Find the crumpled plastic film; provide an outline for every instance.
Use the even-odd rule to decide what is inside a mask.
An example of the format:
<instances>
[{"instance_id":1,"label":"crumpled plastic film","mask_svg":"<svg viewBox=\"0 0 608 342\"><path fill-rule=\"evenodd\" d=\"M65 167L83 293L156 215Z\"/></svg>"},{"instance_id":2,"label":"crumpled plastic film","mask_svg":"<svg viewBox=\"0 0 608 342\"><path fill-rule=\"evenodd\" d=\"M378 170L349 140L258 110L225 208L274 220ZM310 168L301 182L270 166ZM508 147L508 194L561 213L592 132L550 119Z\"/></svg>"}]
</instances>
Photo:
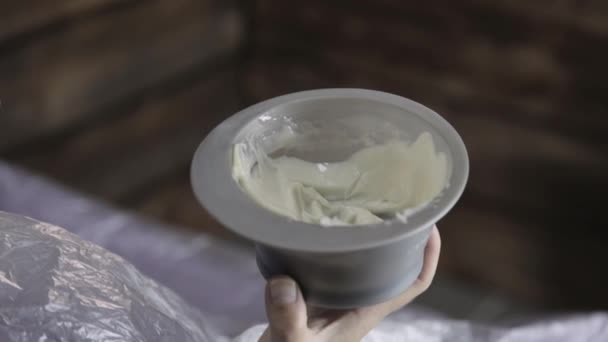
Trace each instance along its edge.
<instances>
[{"instance_id":1,"label":"crumpled plastic film","mask_svg":"<svg viewBox=\"0 0 608 342\"><path fill-rule=\"evenodd\" d=\"M219 341L223 339L208 326L200 313L188 305L173 292L144 276L125 260L58 227L16 215L0 212L0 341L7 342L52 341L120 341L146 342L175 341L193 342Z\"/></svg>"}]
</instances>

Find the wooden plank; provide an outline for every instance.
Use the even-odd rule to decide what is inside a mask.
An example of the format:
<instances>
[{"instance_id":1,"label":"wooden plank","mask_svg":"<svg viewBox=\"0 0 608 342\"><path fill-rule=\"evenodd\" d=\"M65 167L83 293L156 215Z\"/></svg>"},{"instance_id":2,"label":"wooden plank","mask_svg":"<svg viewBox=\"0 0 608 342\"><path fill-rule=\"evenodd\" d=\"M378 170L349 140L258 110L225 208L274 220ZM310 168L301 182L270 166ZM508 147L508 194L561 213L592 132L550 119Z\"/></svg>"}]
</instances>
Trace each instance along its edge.
<instances>
[{"instance_id":1,"label":"wooden plank","mask_svg":"<svg viewBox=\"0 0 608 342\"><path fill-rule=\"evenodd\" d=\"M608 12L608 7L604 0L578 1L574 0L558 1L549 0L545 1L518 1L502 0L489 3L482 0L471 0L473 4L484 6L492 6L502 11L506 14L520 15L535 21L541 22L545 25L561 25L570 26L585 33L601 35L605 37L608 35L608 24L605 19Z\"/></svg>"},{"instance_id":2,"label":"wooden plank","mask_svg":"<svg viewBox=\"0 0 608 342\"><path fill-rule=\"evenodd\" d=\"M582 230L595 229L594 226L608 224L605 218L600 215L603 195L608 189L608 180L604 177L608 172L608 159L603 151L595 150L577 142L560 136L528 128L511 125L480 117L455 116L453 122L467 145L471 163L471 178L468 186L469 190L487 201L509 206L509 212L519 211L519 215L537 223L539 228L544 228L548 230L569 232L572 226L586 222Z\"/></svg>"},{"instance_id":3,"label":"wooden plank","mask_svg":"<svg viewBox=\"0 0 608 342\"><path fill-rule=\"evenodd\" d=\"M36 41L22 48L10 51L0 59L0 92L3 96L0 150L14 144L21 143L34 137L51 134L66 127L96 116L111 115L104 108L173 76L221 57L232 54L239 45L242 37L240 15L236 8L224 2L220 8L217 2L211 1L179 0L172 1L154 0L103 15L65 28L62 32Z\"/></svg>"},{"instance_id":4,"label":"wooden plank","mask_svg":"<svg viewBox=\"0 0 608 342\"><path fill-rule=\"evenodd\" d=\"M518 98L529 106L544 109L556 94L565 91L567 71L561 62L556 60L554 49L545 44L524 39L517 46L494 44L477 33L450 28L458 25L459 18L453 19L455 23L443 31L430 31L401 21L395 22L379 17L370 17L361 12L355 19L352 14L340 17L338 12L334 13L319 5L315 13L319 16L315 21L306 18L278 16L275 23L268 19L258 32L259 50L263 53L274 50L291 50L293 54L302 54L326 59L335 64L348 64L356 68L363 68L379 73L399 73L400 77L417 77L422 81L433 82L449 80L456 80L476 91L482 91L484 95ZM276 30L275 26L281 26L282 30ZM551 35L550 31L542 36Z\"/></svg>"},{"instance_id":5,"label":"wooden plank","mask_svg":"<svg viewBox=\"0 0 608 342\"><path fill-rule=\"evenodd\" d=\"M14 155L13 161L57 179L78 189L108 200L116 200L142 188L155 181L189 164L195 149L209 131L224 118L235 112L238 107L236 76L232 70L225 70L182 85L177 90L160 87L142 99L118 112L113 119L104 121L73 133L45 146Z\"/></svg>"},{"instance_id":6,"label":"wooden plank","mask_svg":"<svg viewBox=\"0 0 608 342\"><path fill-rule=\"evenodd\" d=\"M526 232L526 225L501 216L480 212L469 206L460 205L438 224L442 237L442 253L440 261L439 272L447 272L452 275L508 295L514 298L529 300L537 304L546 304L553 294L546 288L541 274L537 272L539 265L545 265L551 261L544 258L541 247L542 241L535 231Z\"/></svg>"},{"instance_id":7,"label":"wooden plank","mask_svg":"<svg viewBox=\"0 0 608 342\"><path fill-rule=\"evenodd\" d=\"M17 35L37 30L52 23L83 14L97 11L118 3L130 1L131 0L98 0L76 1L63 0L51 1L27 0L20 1L4 1L0 3L0 42Z\"/></svg>"},{"instance_id":8,"label":"wooden plank","mask_svg":"<svg viewBox=\"0 0 608 342\"><path fill-rule=\"evenodd\" d=\"M575 234L572 230L568 236L556 237L551 230L538 231L532 224L516 220L509 216L487 213L469 205L466 200L438 224L442 235L442 253L438 273L447 273L478 284L514 298L551 308L578 310L595 310L608 306L608 296L604 290L608 284L608 276L603 272L594 271L608 267L606 260L602 239ZM563 293L572 293L572 296L564 296Z\"/></svg>"},{"instance_id":9,"label":"wooden plank","mask_svg":"<svg viewBox=\"0 0 608 342\"><path fill-rule=\"evenodd\" d=\"M359 76L361 72L375 74L381 87L406 88L411 93L423 96L436 92L444 96L460 97L463 102L481 102L498 105L492 114L512 117L512 113L518 113L521 124L547 127L568 135L574 130L579 137L588 137L591 143L601 142L608 123L604 114L606 87L602 80L608 76L603 65L608 56L608 47L603 34L579 30L571 24L557 22L548 24L498 6L494 7L475 1L467 1L439 9L431 4L413 4L396 1L382 1L372 4L356 2L346 8L337 3L312 0L305 3L300 11L288 11L284 2L264 1L258 11L259 26L256 35L258 59L272 59L269 65L283 63L281 59L290 58L301 64L326 64L323 71L335 77L327 82L358 83L373 83L368 76ZM402 84L392 87L393 82Z\"/></svg>"},{"instance_id":10,"label":"wooden plank","mask_svg":"<svg viewBox=\"0 0 608 342\"><path fill-rule=\"evenodd\" d=\"M564 28L569 28L582 31L588 34L607 36L608 32L608 26L605 20L608 9L604 1L600 0L582 2L574 0L557 2L552 0L531 2L524 0L519 1L505 0L489 2L482 0L469 0L456 2L444 1L440 2L410 3L397 0L382 0L371 2L363 0L339 0L326 3L340 10L345 14L361 11L372 15L380 13L387 18L401 17L407 22L421 23L425 22L429 27L440 28L444 27L444 20L454 14L470 16L470 23L476 22L484 23L486 29L501 27L502 34L509 35L528 29L530 25L543 27ZM270 0L261 0L257 2L258 15L264 15L275 7L282 5L280 1ZM313 13L309 5L315 3L315 0L301 1L297 4L300 13L305 12ZM283 11L287 15L292 15L296 11ZM515 18L517 22L512 25L507 22Z\"/></svg>"},{"instance_id":11,"label":"wooden plank","mask_svg":"<svg viewBox=\"0 0 608 342\"><path fill-rule=\"evenodd\" d=\"M349 1L346 7L342 1L325 2L318 0L312 0L300 3L298 11L291 11L291 4L273 0L261 2L256 13L258 20L258 31L279 27L288 31L299 29L318 39L332 40L335 44L340 44L358 41L361 49L378 46L384 51L389 47L417 44L442 50L451 50L450 54L439 54L436 59L440 63L447 63L451 62L455 53L459 53L463 44L473 40L484 40L498 47L506 45L528 45L533 42L537 45L551 46L560 41L564 31L575 30L572 23L548 22L527 14L510 11L492 3L471 0L456 2L445 2L442 7L432 3L415 3L399 1ZM586 35L603 36L608 33L608 29L599 33L585 33ZM418 54L417 50L411 49L408 54Z\"/></svg>"},{"instance_id":12,"label":"wooden plank","mask_svg":"<svg viewBox=\"0 0 608 342\"><path fill-rule=\"evenodd\" d=\"M572 102L573 100L560 91L555 90L553 98L541 93L536 96L519 96L481 87L463 77L448 74L438 75L432 72L418 69L414 66L400 65L393 68L377 67L381 62L375 59L362 57L353 57L345 52L333 53L329 56L304 55L300 52L266 49L250 65L250 74L247 80L247 88L253 99L258 100L286 92L317 87L328 87L337 86L369 88L392 92L414 99L440 111L449 118L453 112L462 115L477 115L490 116L508 122L573 138L585 143L592 148L608 151L608 147L604 133L608 127L608 122L601 109L601 103ZM577 104L577 115L573 115L573 108Z\"/></svg>"},{"instance_id":13,"label":"wooden plank","mask_svg":"<svg viewBox=\"0 0 608 342\"><path fill-rule=\"evenodd\" d=\"M464 90L469 96L476 95L486 98L513 102L524 109L544 115L553 113L557 115L562 113L550 107L556 95L564 92L563 71L545 51L532 47L523 47L514 51L505 51L498 49L490 51L485 50L483 45L475 44L463 46L461 60L456 52L452 58L452 66L433 64L431 55L441 55L442 51L429 51L425 54L420 52L416 58L406 56L407 50L392 51L373 49L362 49L355 46L342 46L338 43L334 44L315 41L308 41L304 46L316 46L310 49L286 48L276 48L277 44L267 43L260 44L259 60L272 59L274 64L284 56L300 55L295 62L300 63L335 65L340 69L332 74L341 72L352 78L358 75L350 75L359 71L366 75L374 75L378 78L382 77L387 79L386 84L402 81L402 83L416 83L416 87L428 93L431 88L446 92L456 92L459 96ZM509 68L518 64L525 59L529 68ZM493 62L487 63L475 63L481 58ZM270 38L271 41L283 41L284 38ZM404 58L394 58L399 53L404 53ZM296 39L301 42L306 40Z\"/></svg>"}]
</instances>

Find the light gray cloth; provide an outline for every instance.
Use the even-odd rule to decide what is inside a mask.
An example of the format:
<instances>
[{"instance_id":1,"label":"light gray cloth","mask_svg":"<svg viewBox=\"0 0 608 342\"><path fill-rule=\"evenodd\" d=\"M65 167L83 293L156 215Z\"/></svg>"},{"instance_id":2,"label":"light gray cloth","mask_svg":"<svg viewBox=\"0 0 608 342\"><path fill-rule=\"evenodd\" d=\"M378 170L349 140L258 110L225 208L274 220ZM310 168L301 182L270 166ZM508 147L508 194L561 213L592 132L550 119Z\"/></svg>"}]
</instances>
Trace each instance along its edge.
<instances>
[{"instance_id":1,"label":"light gray cloth","mask_svg":"<svg viewBox=\"0 0 608 342\"><path fill-rule=\"evenodd\" d=\"M577 315L537 321L515 326L487 326L465 321L458 321L449 319L415 310L408 309L399 312L381 322L362 342L603 342L608 341L608 315L601 313L582 315ZM265 328L262 324L248 330L236 341L243 342L257 341Z\"/></svg>"},{"instance_id":2,"label":"light gray cloth","mask_svg":"<svg viewBox=\"0 0 608 342\"><path fill-rule=\"evenodd\" d=\"M0 214L0 341L223 341L264 320L263 305L263 279L259 276L250 250L201 235L197 236L179 234L169 227L128 214L66 190L44 179L0 162L0 210L11 211L63 226L75 233L104 247L130 261L135 267L120 258L57 227L10 214ZM604 313L588 313L523 322L515 325L485 325L450 319L421 308L411 306L386 319L363 341L471 341L509 342L516 341L608 341L608 315ZM256 341L265 325L255 325L238 337L236 341ZM140 273L137 269L162 284L158 284Z\"/></svg>"}]
</instances>

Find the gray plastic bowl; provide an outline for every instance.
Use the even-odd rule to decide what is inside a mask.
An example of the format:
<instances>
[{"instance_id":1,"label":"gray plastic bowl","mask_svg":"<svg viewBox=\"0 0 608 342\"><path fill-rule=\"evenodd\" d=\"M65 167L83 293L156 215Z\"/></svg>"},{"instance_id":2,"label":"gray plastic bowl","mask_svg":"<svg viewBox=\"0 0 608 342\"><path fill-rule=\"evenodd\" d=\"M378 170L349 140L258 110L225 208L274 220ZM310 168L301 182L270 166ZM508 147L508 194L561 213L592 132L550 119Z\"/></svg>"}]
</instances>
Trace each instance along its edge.
<instances>
[{"instance_id":1,"label":"gray plastic bowl","mask_svg":"<svg viewBox=\"0 0 608 342\"><path fill-rule=\"evenodd\" d=\"M379 303L399 294L412 284L422 268L424 247L433 225L453 207L463 192L468 176L468 157L463 141L451 125L438 114L417 103L399 96L377 91L358 89L320 89L289 94L262 102L245 109L227 119L213 130L200 145L194 156L191 171L191 178L194 192L204 208L230 230L254 242L259 269L266 278L283 274L293 277L299 284L308 303L329 308L353 308ZM393 219L375 225L326 227L297 222L271 212L258 205L244 192L232 178L232 145L246 139L255 141L269 154L284 154L320 162L344 159L364 146L396 139L412 141L422 132L431 132L437 150L446 154L450 169L448 186L431 204L409 217L406 223ZM295 139L282 139L285 129L296 131Z\"/></svg>"}]
</instances>

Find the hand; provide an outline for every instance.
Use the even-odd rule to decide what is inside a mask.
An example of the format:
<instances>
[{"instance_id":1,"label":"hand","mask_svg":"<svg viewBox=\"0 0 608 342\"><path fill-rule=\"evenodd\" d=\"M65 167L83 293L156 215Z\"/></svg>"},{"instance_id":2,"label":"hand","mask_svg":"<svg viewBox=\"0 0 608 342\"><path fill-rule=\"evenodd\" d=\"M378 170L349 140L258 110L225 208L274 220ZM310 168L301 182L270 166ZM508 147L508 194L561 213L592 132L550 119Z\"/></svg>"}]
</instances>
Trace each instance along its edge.
<instances>
[{"instance_id":1,"label":"hand","mask_svg":"<svg viewBox=\"0 0 608 342\"><path fill-rule=\"evenodd\" d=\"M271 279L266 286L266 309L269 322L269 326L261 337L259 342L318 342L341 341L359 341L383 319L388 315L409 303L429 287L435 274L439 257L441 243L438 229L434 227L425 249L424 266L419 276L412 286L398 296L386 302L371 306L348 310L329 310L307 307L296 283L291 279L283 276Z\"/></svg>"}]
</instances>

